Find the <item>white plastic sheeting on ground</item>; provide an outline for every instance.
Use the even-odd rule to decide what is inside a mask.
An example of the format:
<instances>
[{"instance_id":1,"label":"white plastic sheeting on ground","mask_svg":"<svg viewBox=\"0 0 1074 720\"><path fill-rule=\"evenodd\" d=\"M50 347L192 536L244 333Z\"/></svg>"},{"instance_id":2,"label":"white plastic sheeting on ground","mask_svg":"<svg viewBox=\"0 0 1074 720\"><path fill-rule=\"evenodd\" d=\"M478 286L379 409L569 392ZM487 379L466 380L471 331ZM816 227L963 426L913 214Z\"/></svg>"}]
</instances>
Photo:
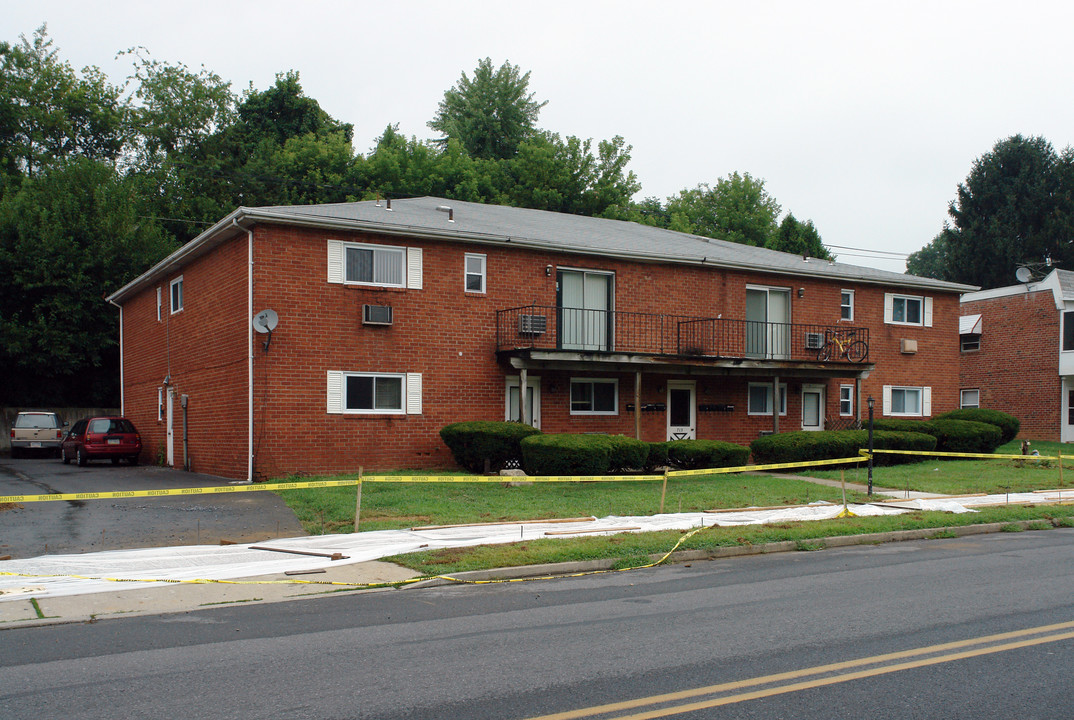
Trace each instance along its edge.
<instances>
[{"instance_id":1,"label":"white plastic sheeting on ground","mask_svg":"<svg viewBox=\"0 0 1074 720\"><path fill-rule=\"evenodd\" d=\"M267 540L253 545L300 551L343 554L347 558L340 560L251 549L251 545L165 547L67 555L48 555L0 563L0 571L17 575L0 575L0 602L27 596L44 597L102 592L117 589L116 580L225 580L358 563L413 551L505 543L542 538L555 531L555 537L573 537L562 533L573 531L587 535L695 528L701 526L732 526L835 518L843 506L819 502L811 505L779 509L744 509L740 511L713 513L682 513L632 517L610 517L574 523L527 523L428 529L394 530ZM919 509L967 512L962 501L945 499L914 500L902 502L903 508L851 504L850 511L859 516L893 514ZM984 498L965 498L978 505ZM138 583L142 588L163 583ZM1041 494L1032 494L1040 502Z\"/></svg>"}]
</instances>

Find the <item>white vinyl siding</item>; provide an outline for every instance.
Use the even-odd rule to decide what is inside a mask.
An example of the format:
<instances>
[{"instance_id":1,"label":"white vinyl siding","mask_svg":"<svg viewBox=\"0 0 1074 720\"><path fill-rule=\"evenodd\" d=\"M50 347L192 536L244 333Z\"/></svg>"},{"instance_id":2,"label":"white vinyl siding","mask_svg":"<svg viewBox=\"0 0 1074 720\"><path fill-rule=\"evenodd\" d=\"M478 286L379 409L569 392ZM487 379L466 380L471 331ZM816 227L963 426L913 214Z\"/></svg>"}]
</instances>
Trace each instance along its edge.
<instances>
[{"instance_id":1,"label":"white vinyl siding","mask_svg":"<svg viewBox=\"0 0 1074 720\"><path fill-rule=\"evenodd\" d=\"M887 293L885 297L885 308L884 323L889 324L910 325L932 327L933 323L933 298Z\"/></svg>"},{"instance_id":2,"label":"white vinyl siding","mask_svg":"<svg viewBox=\"0 0 1074 720\"><path fill-rule=\"evenodd\" d=\"M422 414L422 377L420 373L355 373L330 370L327 374L327 412L331 414Z\"/></svg>"},{"instance_id":3,"label":"white vinyl siding","mask_svg":"<svg viewBox=\"0 0 1074 720\"><path fill-rule=\"evenodd\" d=\"M331 240L327 241L327 274L329 283L417 289L422 289L423 257L421 248L361 244Z\"/></svg>"},{"instance_id":4,"label":"white vinyl siding","mask_svg":"<svg viewBox=\"0 0 1074 720\"><path fill-rule=\"evenodd\" d=\"M883 389L883 414L890 416L923 417L931 417L931 387L915 387L891 386L885 385Z\"/></svg>"}]
</instances>

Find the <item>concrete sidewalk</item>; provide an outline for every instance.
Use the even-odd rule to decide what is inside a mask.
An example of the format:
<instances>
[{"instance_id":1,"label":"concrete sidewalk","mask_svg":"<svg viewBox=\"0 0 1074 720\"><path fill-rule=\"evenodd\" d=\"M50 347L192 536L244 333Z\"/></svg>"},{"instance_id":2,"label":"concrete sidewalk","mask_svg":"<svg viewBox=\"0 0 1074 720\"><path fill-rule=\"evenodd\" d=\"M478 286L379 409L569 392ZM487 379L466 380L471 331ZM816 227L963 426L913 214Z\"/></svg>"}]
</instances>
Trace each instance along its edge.
<instances>
[{"instance_id":1,"label":"concrete sidewalk","mask_svg":"<svg viewBox=\"0 0 1074 720\"><path fill-rule=\"evenodd\" d=\"M194 611L220 605L240 603L254 604L303 599L365 585L397 582L417 577L413 571L390 563L372 561L327 568L323 573L295 575L276 574L237 579L232 583L179 583L149 587L137 582L117 583L117 590L89 594L34 598L31 585L24 599L13 599L0 602L0 629L73 622L91 622L106 618ZM251 581L266 581L278 584L238 584Z\"/></svg>"}]
</instances>

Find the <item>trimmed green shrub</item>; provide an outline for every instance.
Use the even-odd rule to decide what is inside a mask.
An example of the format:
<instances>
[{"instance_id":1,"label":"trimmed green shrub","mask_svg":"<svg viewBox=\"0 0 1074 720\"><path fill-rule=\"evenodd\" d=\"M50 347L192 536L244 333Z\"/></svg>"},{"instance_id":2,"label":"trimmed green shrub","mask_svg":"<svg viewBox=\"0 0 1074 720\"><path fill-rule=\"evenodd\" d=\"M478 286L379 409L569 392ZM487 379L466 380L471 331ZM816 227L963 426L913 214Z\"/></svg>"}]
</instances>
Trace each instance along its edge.
<instances>
[{"instance_id":1,"label":"trimmed green shrub","mask_svg":"<svg viewBox=\"0 0 1074 720\"><path fill-rule=\"evenodd\" d=\"M859 449L868 447L868 430L844 430L840 431L796 431L763 436L753 441L750 446L755 463L768 464L855 457L859 455ZM873 442L874 449L888 449L930 451L935 449L937 440L934 436L922 433L890 431L876 431L874 425ZM920 458L913 456L878 454L874 456L874 465L914 462Z\"/></svg>"},{"instance_id":2,"label":"trimmed green shrub","mask_svg":"<svg viewBox=\"0 0 1074 720\"><path fill-rule=\"evenodd\" d=\"M485 461L488 460L490 469L494 471L500 470L511 460L520 460L522 456L520 442L525 438L541 432L532 426L514 422L468 421L447 425L441 429L440 436L451 452L456 463L461 467L473 473L480 473L485 471Z\"/></svg>"},{"instance_id":3,"label":"trimmed green shrub","mask_svg":"<svg viewBox=\"0 0 1074 720\"><path fill-rule=\"evenodd\" d=\"M953 411L940 415L935 419L954 419L988 423L1000 428L1002 434L1000 444L1004 444L1011 441L1017 436L1020 429L1020 423L1019 419L1009 414L1000 411L980 408L975 410L967 408Z\"/></svg>"},{"instance_id":4,"label":"trimmed green shrub","mask_svg":"<svg viewBox=\"0 0 1074 720\"><path fill-rule=\"evenodd\" d=\"M874 420L874 430L908 431L925 433L937 438L936 451L948 452L991 453L1001 444L1001 432L999 426L965 420L942 418L930 420L918 420L898 418L884 418Z\"/></svg>"},{"instance_id":5,"label":"trimmed green shrub","mask_svg":"<svg viewBox=\"0 0 1074 720\"><path fill-rule=\"evenodd\" d=\"M656 468L663 467L668 465L668 443L666 442L655 442L647 443L648 447L648 454L645 466L646 471L652 471Z\"/></svg>"},{"instance_id":6,"label":"trimmed green shrub","mask_svg":"<svg viewBox=\"0 0 1074 720\"><path fill-rule=\"evenodd\" d=\"M645 468L649 454L649 443L622 435L611 435L609 436L599 436L606 439L610 447L609 452L609 470L613 472L619 472L631 470L641 470Z\"/></svg>"},{"instance_id":7,"label":"trimmed green shrub","mask_svg":"<svg viewBox=\"0 0 1074 720\"><path fill-rule=\"evenodd\" d=\"M998 426L987 423L955 419L936 419L930 422L933 429L932 433L937 439L937 450L948 452L983 453L993 453L1002 442L1002 429Z\"/></svg>"},{"instance_id":8,"label":"trimmed green shrub","mask_svg":"<svg viewBox=\"0 0 1074 720\"><path fill-rule=\"evenodd\" d=\"M699 469L743 466L748 462L749 448L727 442L699 439L693 440L676 440L666 443L668 462L681 469Z\"/></svg>"},{"instance_id":9,"label":"trimmed green shrub","mask_svg":"<svg viewBox=\"0 0 1074 720\"><path fill-rule=\"evenodd\" d=\"M523 468L528 475L603 475L609 472L609 460L613 444L609 436L601 435L557 434L535 434L524 438L520 444L522 454Z\"/></svg>"}]
</instances>

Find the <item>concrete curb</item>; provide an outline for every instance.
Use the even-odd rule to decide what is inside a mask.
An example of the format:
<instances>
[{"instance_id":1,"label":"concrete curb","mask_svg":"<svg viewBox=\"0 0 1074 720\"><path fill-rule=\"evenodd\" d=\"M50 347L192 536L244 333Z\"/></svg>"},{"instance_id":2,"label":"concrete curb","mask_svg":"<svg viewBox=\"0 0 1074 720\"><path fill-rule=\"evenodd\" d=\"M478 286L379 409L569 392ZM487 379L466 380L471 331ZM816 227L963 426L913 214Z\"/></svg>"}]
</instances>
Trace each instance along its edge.
<instances>
[{"instance_id":1,"label":"concrete curb","mask_svg":"<svg viewBox=\"0 0 1074 720\"><path fill-rule=\"evenodd\" d=\"M706 550L687 550L674 552L667 558L669 563L699 561L803 550L815 550L928 539L947 539L952 535L956 537L1002 532L1005 528L1013 526L1026 530L1037 529L1042 520L1037 519L961 526L950 526L855 535L822 537L799 541L782 541L755 545L729 546ZM465 583L514 580L531 578L558 577L581 573L605 571L612 569L619 559L595 560L513 567L456 573L449 576ZM400 589L424 588L460 584L445 578L433 578L405 586ZM648 556L653 563L665 556L661 553ZM1056 529L1052 526L1041 529Z\"/></svg>"}]
</instances>

